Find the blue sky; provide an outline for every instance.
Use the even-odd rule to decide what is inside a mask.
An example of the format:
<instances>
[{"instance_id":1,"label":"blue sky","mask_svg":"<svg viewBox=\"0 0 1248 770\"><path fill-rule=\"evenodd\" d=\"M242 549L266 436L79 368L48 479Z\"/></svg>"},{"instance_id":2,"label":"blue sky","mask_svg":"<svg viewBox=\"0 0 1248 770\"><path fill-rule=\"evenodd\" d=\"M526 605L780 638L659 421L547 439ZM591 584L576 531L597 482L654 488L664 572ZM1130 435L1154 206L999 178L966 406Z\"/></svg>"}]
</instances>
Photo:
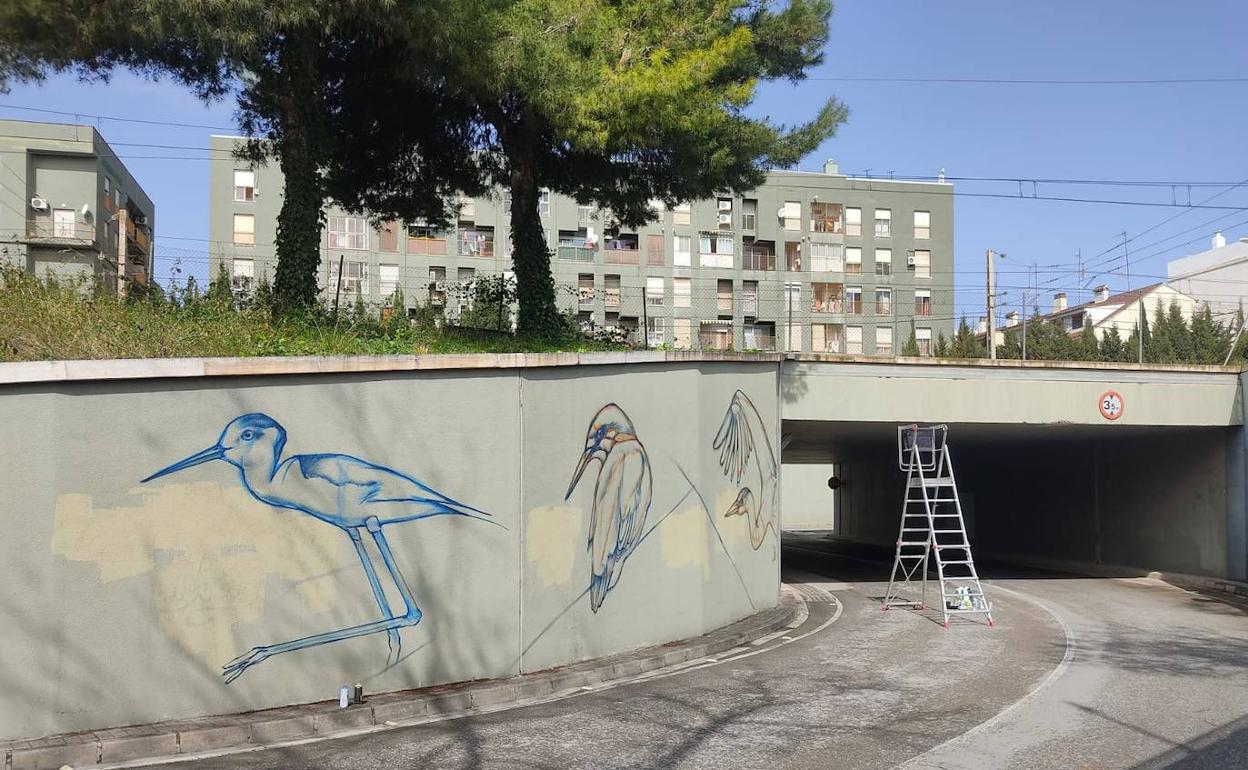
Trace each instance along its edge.
<instances>
[{"instance_id":1,"label":"blue sky","mask_svg":"<svg viewBox=\"0 0 1248 770\"><path fill-rule=\"evenodd\" d=\"M1199 0L1182 8L1157 0L1026 3L896 0L841 0L834 15L825 64L804 84L765 84L753 110L783 123L799 122L827 95L837 95L851 110L849 122L801 167L818 170L827 156L837 159L843 172L931 176L943 167L949 176L1235 183L1248 178L1248 83L1137 85L994 85L839 82L818 77L891 77L1029 79L1161 79L1248 76L1241 32L1248 27L1248 5L1234 0ZM1205 248L1214 229L1222 225L1229 240L1248 235L1248 184L1238 188L1192 187L1193 203L1223 192L1211 205L1243 206L1242 212L960 197L955 202L955 260L959 311L973 316L983 311L984 249L992 248L1010 255L998 264L1002 312L1020 303L1028 264L1073 266L1078 249L1092 265L1084 281L1126 288L1121 232L1130 237L1132 287L1164 275L1166 261ZM103 121L98 126L158 204L158 276L165 279L171 259L181 258L184 270L203 277L206 263L208 165L205 152L131 146L127 143L206 147L211 129ZM171 83L152 83L121 74L107 84L84 84L63 76L37 86L18 85L0 99L0 116L36 120L73 120L16 109L12 105L229 128L233 125L233 104L226 102L205 106ZM1171 188L1042 184L1036 190L1042 196L1171 202ZM1075 272L1042 267L1039 279L1044 307L1053 291L1081 287ZM956 182L957 192L1018 194L1017 183ZM1145 230L1181 212L1172 222L1142 235ZM1185 203L1186 186L1173 193Z\"/></svg>"}]
</instances>

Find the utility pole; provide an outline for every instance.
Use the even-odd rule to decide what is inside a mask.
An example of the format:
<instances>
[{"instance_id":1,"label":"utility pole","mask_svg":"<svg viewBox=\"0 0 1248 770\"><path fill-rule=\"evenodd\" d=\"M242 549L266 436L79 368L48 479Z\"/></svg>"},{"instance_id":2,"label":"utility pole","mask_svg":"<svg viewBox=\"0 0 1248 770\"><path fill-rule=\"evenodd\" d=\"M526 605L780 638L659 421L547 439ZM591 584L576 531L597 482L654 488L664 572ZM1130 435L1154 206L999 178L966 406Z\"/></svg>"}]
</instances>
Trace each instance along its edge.
<instances>
[{"instance_id":1,"label":"utility pole","mask_svg":"<svg viewBox=\"0 0 1248 770\"><path fill-rule=\"evenodd\" d=\"M117 212L118 237L117 270L117 291L118 299L124 301L127 293L127 210L123 207L118 207Z\"/></svg>"},{"instance_id":2,"label":"utility pole","mask_svg":"<svg viewBox=\"0 0 1248 770\"><path fill-rule=\"evenodd\" d=\"M335 293L333 313L335 324L338 320L339 302L341 291L341 283L343 271L343 267L345 255L340 254L340 258L337 273L337 280L335 289Z\"/></svg>"},{"instance_id":3,"label":"utility pole","mask_svg":"<svg viewBox=\"0 0 1248 770\"><path fill-rule=\"evenodd\" d=\"M993 360L997 359L995 341L995 274L993 262L994 251L989 248L986 252L986 266L987 288L986 304L987 316L987 344L989 352L989 358Z\"/></svg>"},{"instance_id":4,"label":"utility pole","mask_svg":"<svg viewBox=\"0 0 1248 770\"><path fill-rule=\"evenodd\" d=\"M1144 362L1144 343L1143 338L1144 328L1147 322L1146 317L1146 313L1143 298L1139 299L1139 319L1137 323L1138 359L1138 363L1142 365Z\"/></svg>"},{"instance_id":5,"label":"utility pole","mask_svg":"<svg viewBox=\"0 0 1248 770\"><path fill-rule=\"evenodd\" d=\"M1126 286L1127 290L1131 290L1131 282L1130 267L1128 243L1127 232L1123 230L1122 235L1124 241L1123 245L1124 253L1125 272Z\"/></svg>"},{"instance_id":6,"label":"utility pole","mask_svg":"<svg viewBox=\"0 0 1248 770\"><path fill-rule=\"evenodd\" d=\"M643 283L642 290L642 322L643 326L642 333L643 349L649 350L649 335L648 312L648 287Z\"/></svg>"}]
</instances>

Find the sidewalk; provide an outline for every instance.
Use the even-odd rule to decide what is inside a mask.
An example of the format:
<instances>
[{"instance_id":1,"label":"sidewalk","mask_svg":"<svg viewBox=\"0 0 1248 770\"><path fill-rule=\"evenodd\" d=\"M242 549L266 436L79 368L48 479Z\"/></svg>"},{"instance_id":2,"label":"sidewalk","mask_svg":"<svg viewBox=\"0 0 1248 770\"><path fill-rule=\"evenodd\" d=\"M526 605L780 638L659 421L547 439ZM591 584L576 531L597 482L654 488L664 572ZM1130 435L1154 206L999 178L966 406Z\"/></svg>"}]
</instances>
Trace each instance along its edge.
<instances>
[{"instance_id":1,"label":"sidewalk","mask_svg":"<svg viewBox=\"0 0 1248 770\"><path fill-rule=\"evenodd\" d=\"M416 720L435 721L486 709L495 710L553 699L607 683L632 679L642 674L695 661L755 641L780 630L799 626L804 619L804 605L795 590L785 585L779 606L700 637L508 679L446 685L368 696L364 704L341 709L334 700L245 713L84 732L26 740L0 742L4 770L56 770L66 765L79 769L105 764L148 761L317 738L358 732L372 728L379 730Z\"/></svg>"}]
</instances>

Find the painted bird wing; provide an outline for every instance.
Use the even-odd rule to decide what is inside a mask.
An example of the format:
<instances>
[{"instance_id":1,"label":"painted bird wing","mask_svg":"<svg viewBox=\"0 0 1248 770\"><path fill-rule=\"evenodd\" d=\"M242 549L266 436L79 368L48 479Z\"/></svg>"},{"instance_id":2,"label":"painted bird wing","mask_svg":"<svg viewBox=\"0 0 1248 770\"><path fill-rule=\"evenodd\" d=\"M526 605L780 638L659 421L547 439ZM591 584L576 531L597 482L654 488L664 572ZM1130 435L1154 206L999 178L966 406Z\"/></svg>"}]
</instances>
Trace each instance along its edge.
<instances>
[{"instance_id":1,"label":"painted bird wing","mask_svg":"<svg viewBox=\"0 0 1248 770\"><path fill-rule=\"evenodd\" d=\"M747 420L746 408L752 409L749 399L741 391L737 390L725 414L719 430L713 442L713 449L719 450L719 463L724 475L736 484L739 484L754 450L754 438Z\"/></svg>"},{"instance_id":2,"label":"painted bird wing","mask_svg":"<svg viewBox=\"0 0 1248 770\"><path fill-rule=\"evenodd\" d=\"M305 479L326 481L341 490L350 490L350 501L361 506L388 503L408 503L415 506L410 515L397 517L389 516L386 520L402 520L440 514L456 514L476 517L489 515L445 495L404 473L351 456L342 454L295 455L292 459Z\"/></svg>"},{"instance_id":3,"label":"painted bird wing","mask_svg":"<svg viewBox=\"0 0 1248 770\"><path fill-rule=\"evenodd\" d=\"M591 608L596 612L606 595L619 579L624 561L642 538L652 495L652 481L648 458L639 441L616 445L605 461L595 488L595 500L588 544L591 558Z\"/></svg>"}]
</instances>

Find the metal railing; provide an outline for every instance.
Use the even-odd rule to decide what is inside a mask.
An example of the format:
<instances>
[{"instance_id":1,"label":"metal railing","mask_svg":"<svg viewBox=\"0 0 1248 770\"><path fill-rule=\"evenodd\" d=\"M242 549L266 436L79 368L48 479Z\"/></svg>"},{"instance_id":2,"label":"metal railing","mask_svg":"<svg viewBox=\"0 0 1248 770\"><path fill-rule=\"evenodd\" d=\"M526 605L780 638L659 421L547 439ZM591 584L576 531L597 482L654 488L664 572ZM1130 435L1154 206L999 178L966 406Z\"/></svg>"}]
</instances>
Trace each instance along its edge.
<instances>
[{"instance_id":1,"label":"metal railing","mask_svg":"<svg viewBox=\"0 0 1248 770\"><path fill-rule=\"evenodd\" d=\"M443 238L433 238L413 237L409 236L407 239L407 252L410 254L439 255L445 255L447 252L447 239Z\"/></svg>"},{"instance_id":2,"label":"metal railing","mask_svg":"<svg viewBox=\"0 0 1248 770\"><path fill-rule=\"evenodd\" d=\"M772 271L776 271L776 256L774 252L763 249L746 247L743 252L742 259L742 266L744 270Z\"/></svg>"},{"instance_id":3,"label":"metal railing","mask_svg":"<svg viewBox=\"0 0 1248 770\"><path fill-rule=\"evenodd\" d=\"M558 259L566 261L589 262L594 262L595 250L587 247L566 245L560 245L557 249Z\"/></svg>"},{"instance_id":4,"label":"metal railing","mask_svg":"<svg viewBox=\"0 0 1248 770\"><path fill-rule=\"evenodd\" d=\"M69 241L88 243L96 242L97 234L95 227L78 222L70 223L62 222L58 223L51 220L41 218L27 221L27 237L31 239Z\"/></svg>"},{"instance_id":5,"label":"metal railing","mask_svg":"<svg viewBox=\"0 0 1248 770\"><path fill-rule=\"evenodd\" d=\"M640 265L640 251L636 248L607 248L603 250L605 263L609 264Z\"/></svg>"},{"instance_id":6,"label":"metal railing","mask_svg":"<svg viewBox=\"0 0 1248 770\"><path fill-rule=\"evenodd\" d=\"M812 297L811 308L811 312L816 313L840 313L844 312L844 301L843 296L837 295L822 297L818 296Z\"/></svg>"}]
</instances>

